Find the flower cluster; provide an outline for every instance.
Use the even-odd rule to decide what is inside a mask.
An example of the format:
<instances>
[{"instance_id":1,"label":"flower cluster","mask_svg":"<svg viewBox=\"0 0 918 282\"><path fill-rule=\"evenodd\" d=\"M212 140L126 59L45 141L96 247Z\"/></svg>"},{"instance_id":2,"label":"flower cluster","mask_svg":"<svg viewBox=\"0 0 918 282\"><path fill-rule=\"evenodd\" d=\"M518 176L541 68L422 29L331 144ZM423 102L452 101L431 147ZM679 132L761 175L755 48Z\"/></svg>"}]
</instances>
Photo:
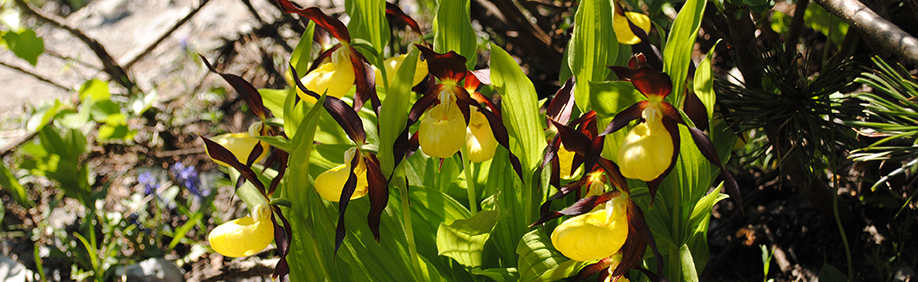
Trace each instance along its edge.
<instances>
[{"instance_id":1,"label":"flower cluster","mask_svg":"<svg viewBox=\"0 0 918 282\"><path fill-rule=\"evenodd\" d=\"M199 175L194 165L186 165L181 162L177 162L169 169L177 183L188 190L194 196L199 199L203 198L209 195L211 191L204 189L202 189Z\"/></svg>"}]
</instances>

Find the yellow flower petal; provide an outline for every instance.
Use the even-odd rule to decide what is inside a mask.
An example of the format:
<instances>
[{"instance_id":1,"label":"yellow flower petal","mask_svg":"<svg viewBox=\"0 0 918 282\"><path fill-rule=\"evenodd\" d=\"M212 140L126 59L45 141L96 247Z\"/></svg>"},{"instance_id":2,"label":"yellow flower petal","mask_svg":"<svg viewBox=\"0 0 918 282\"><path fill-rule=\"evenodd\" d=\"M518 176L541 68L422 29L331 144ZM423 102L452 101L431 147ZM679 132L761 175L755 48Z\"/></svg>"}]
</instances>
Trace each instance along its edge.
<instances>
[{"instance_id":1,"label":"yellow flower petal","mask_svg":"<svg viewBox=\"0 0 918 282\"><path fill-rule=\"evenodd\" d=\"M613 23L613 27L615 31L618 42L622 44L633 45L641 42L641 39L633 33L625 17L638 27L646 32L650 31L651 23L649 17L643 14L634 12L625 12L625 16L624 18L618 15L614 15Z\"/></svg>"},{"instance_id":2,"label":"yellow flower petal","mask_svg":"<svg viewBox=\"0 0 918 282\"><path fill-rule=\"evenodd\" d=\"M578 167L574 173L571 173L571 167L576 153L575 153L566 149L562 142L558 150L557 154L559 161L559 173L561 178L567 180L572 179L576 176L579 175L582 170L582 167Z\"/></svg>"},{"instance_id":3,"label":"yellow flower petal","mask_svg":"<svg viewBox=\"0 0 918 282\"><path fill-rule=\"evenodd\" d=\"M263 150L256 160L256 163L264 159L268 152L269 146L264 142L258 140L247 133L229 133L227 134L223 134L212 138L213 141L229 150L241 163L245 164L250 154L256 145L261 145ZM212 158L213 161L220 165L229 167L229 165L225 163ZM206 153L210 156L209 152Z\"/></svg>"},{"instance_id":4,"label":"yellow flower petal","mask_svg":"<svg viewBox=\"0 0 918 282\"><path fill-rule=\"evenodd\" d=\"M659 176L669 167L674 150L673 144L670 133L663 127L662 122L653 123L645 122L639 124L630 130L622 143L618 152L617 162L621 169L622 175L628 178L646 181L651 181Z\"/></svg>"},{"instance_id":5,"label":"yellow flower petal","mask_svg":"<svg viewBox=\"0 0 918 282\"><path fill-rule=\"evenodd\" d=\"M469 148L469 160L472 162L482 162L493 158L498 144L494 136L491 128L485 115L472 107L470 121L467 128L466 146Z\"/></svg>"},{"instance_id":6,"label":"yellow flower petal","mask_svg":"<svg viewBox=\"0 0 918 282\"><path fill-rule=\"evenodd\" d=\"M266 204L260 204L252 210L251 215L222 224L213 229L208 236L208 240L212 248L217 252L225 256L234 257L250 256L259 252L266 248L274 240L274 226L270 218L271 214L270 206Z\"/></svg>"},{"instance_id":7,"label":"yellow flower petal","mask_svg":"<svg viewBox=\"0 0 918 282\"><path fill-rule=\"evenodd\" d=\"M551 235L551 241L554 247L568 258L579 261L586 261L604 258L613 255L620 250L628 235L628 227L625 204L626 198L621 196L611 200L606 206L591 212L570 218L555 228Z\"/></svg>"},{"instance_id":8,"label":"yellow flower petal","mask_svg":"<svg viewBox=\"0 0 918 282\"><path fill-rule=\"evenodd\" d=\"M320 95L327 92L327 96L332 96L340 98L347 94L355 82L355 73L346 48L341 48L333 53L331 61L323 64L318 67L304 76L301 81L307 89L315 92ZM306 94L297 88L297 93L302 100L311 103L316 103L316 99Z\"/></svg>"},{"instance_id":9,"label":"yellow flower petal","mask_svg":"<svg viewBox=\"0 0 918 282\"><path fill-rule=\"evenodd\" d=\"M450 100L448 102L438 104L426 112L420 122L420 126L418 131L419 143L422 151L429 156L439 158L448 158L455 154L465 144L466 126L464 116L454 101Z\"/></svg>"}]
</instances>

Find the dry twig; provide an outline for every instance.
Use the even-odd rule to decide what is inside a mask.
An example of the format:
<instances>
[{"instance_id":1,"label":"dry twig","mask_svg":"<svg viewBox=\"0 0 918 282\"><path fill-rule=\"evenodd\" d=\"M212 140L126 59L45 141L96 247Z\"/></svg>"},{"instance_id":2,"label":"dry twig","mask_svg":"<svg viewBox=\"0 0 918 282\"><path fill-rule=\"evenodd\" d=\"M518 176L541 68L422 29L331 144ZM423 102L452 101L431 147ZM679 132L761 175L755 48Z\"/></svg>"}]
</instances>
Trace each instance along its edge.
<instances>
[{"instance_id":1,"label":"dry twig","mask_svg":"<svg viewBox=\"0 0 918 282\"><path fill-rule=\"evenodd\" d=\"M918 39L878 15L859 1L855 0L814 0L828 11L856 28L868 39L877 43L885 49L893 52L902 58L914 63L918 64Z\"/></svg>"}]
</instances>

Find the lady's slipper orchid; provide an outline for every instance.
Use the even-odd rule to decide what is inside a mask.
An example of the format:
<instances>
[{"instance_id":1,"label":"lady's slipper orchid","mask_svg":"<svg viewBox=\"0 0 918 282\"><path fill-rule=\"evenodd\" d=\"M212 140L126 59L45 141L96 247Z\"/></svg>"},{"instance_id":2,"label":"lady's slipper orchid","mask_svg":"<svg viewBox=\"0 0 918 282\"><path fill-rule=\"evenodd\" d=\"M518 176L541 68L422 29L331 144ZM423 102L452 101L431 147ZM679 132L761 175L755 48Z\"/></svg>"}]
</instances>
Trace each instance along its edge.
<instances>
[{"instance_id":1,"label":"lady's slipper orchid","mask_svg":"<svg viewBox=\"0 0 918 282\"><path fill-rule=\"evenodd\" d=\"M591 212L570 218L555 228L551 235L551 242L555 248L570 259L578 261L589 261L604 258L619 252L627 237L629 229L627 225L626 208L623 200L627 197L616 197L601 207Z\"/></svg>"},{"instance_id":2,"label":"lady's slipper orchid","mask_svg":"<svg viewBox=\"0 0 918 282\"><path fill-rule=\"evenodd\" d=\"M324 199L333 202L338 202L346 183L352 171L357 178L357 181L355 189L349 199L351 200L360 198L366 195L368 191L367 173L366 162L363 158L358 158L356 167L351 167L352 162L357 155L357 148L350 148L345 153L345 163L322 173L315 180L315 188Z\"/></svg>"},{"instance_id":3,"label":"lady's slipper orchid","mask_svg":"<svg viewBox=\"0 0 918 282\"><path fill-rule=\"evenodd\" d=\"M647 121L639 124L630 130L626 136L619 149L617 159L617 163L622 168L621 172L625 177L645 181L652 181L663 173L668 167L674 151L672 137L669 132L665 129L661 122L650 122L648 118Z\"/></svg>"},{"instance_id":4,"label":"lady's slipper orchid","mask_svg":"<svg viewBox=\"0 0 918 282\"><path fill-rule=\"evenodd\" d=\"M331 61L323 63L316 68L305 75L301 80L305 87L310 90L320 94L327 93L327 95L340 98L344 96L349 91L355 80L355 73L354 68L350 60L350 49L346 48L339 48L331 53ZM315 103L317 99L297 89L297 93L301 99L310 103Z\"/></svg>"},{"instance_id":5,"label":"lady's slipper orchid","mask_svg":"<svg viewBox=\"0 0 918 282\"><path fill-rule=\"evenodd\" d=\"M252 152L260 151L259 155L254 159L252 163L257 163L264 159L267 155L269 150L268 144L255 138L255 136L261 136L265 127L260 121L251 125L247 133L229 133L215 136L212 140L229 150L240 162L248 162L250 156ZM218 164L223 166L232 167L226 163L215 159L211 155L211 159ZM211 154L204 148L209 156ZM260 149L255 147L260 145Z\"/></svg>"},{"instance_id":6,"label":"lady's slipper orchid","mask_svg":"<svg viewBox=\"0 0 918 282\"><path fill-rule=\"evenodd\" d=\"M418 141L422 151L429 156L439 158L448 158L460 150L465 143L465 138L458 137L466 134L466 123L462 113L454 101L452 94L447 91L442 91L439 93L440 99L440 103L434 106L426 112L420 122L420 126L418 132Z\"/></svg>"},{"instance_id":7,"label":"lady's slipper orchid","mask_svg":"<svg viewBox=\"0 0 918 282\"><path fill-rule=\"evenodd\" d=\"M220 225L213 229L208 236L208 240L212 248L217 252L225 256L232 257L240 257L253 255L265 249L274 239L274 224L271 219L271 209L269 205L263 203L258 205L252 210L250 215L245 217L233 220Z\"/></svg>"}]
</instances>

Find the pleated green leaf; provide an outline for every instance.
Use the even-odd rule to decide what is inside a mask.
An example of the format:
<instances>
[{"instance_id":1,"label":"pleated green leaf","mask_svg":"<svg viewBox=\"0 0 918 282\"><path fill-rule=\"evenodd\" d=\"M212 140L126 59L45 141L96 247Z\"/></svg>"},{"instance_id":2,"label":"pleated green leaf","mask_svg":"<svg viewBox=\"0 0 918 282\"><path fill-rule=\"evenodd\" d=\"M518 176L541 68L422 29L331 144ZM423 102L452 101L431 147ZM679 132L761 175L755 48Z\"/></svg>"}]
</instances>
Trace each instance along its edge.
<instances>
[{"instance_id":1,"label":"pleated green leaf","mask_svg":"<svg viewBox=\"0 0 918 282\"><path fill-rule=\"evenodd\" d=\"M477 37L472 27L469 13L470 5L469 0L440 0L433 26L434 36L434 51L438 53L446 53L450 51L454 51L467 59L466 63L467 69L474 69L477 59Z\"/></svg>"},{"instance_id":2,"label":"pleated green leaf","mask_svg":"<svg viewBox=\"0 0 918 282\"><path fill-rule=\"evenodd\" d=\"M613 10L609 0L585 0L580 2L576 12L574 30L567 49L568 64L572 73L576 80L575 97L578 108L583 112L587 112L592 109L589 97L590 91L589 81L604 81L610 71L605 67L614 63L618 54L618 44L613 27Z\"/></svg>"},{"instance_id":3,"label":"pleated green leaf","mask_svg":"<svg viewBox=\"0 0 918 282\"><path fill-rule=\"evenodd\" d=\"M673 88L672 97L680 102L684 95L684 86L688 74L687 71L691 62L691 56L701 22L707 0L687 0L678 14L674 22L665 46L663 51L664 71L671 77L673 84Z\"/></svg>"},{"instance_id":4,"label":"pleated green leaf","mask_svg":"<svg viewBox=\"0 0 918 282\"><path fill-rule=\"evenodd\" d=\"M380 109L379 124L380 130L379 134L380 140L378 157L383 174L387 176L391 175L394 169L394 161L396 156L393 155L393 150L396 140L404 129L407 123L409 104L411 97L411 85L416 69L419 51L413 47L395 74L390 74L395 76L387 92L385 100Z\"/></svg>"},{"instance_id":5,"label":"pleated green leaf","mask_svg":"<svg viewBox=\"0 0 918 282\"><path fill-rule=\"evenodd\" d=\"M571 260L566 257L555 249L552 245L549 236L540 229L535 229L524 235L520 241L516 251L519 256L518 268L521 282L542 281L557 281L577 274L577 270L586 264Z\"/></svg>"},{"instance_id":6,"label":"pleated green leaf","mask_svg":"<svg viewBox=\"0 0 918 282\"><path fill-rule=\"evenodd\" d=\"M463 219L457 220L448 225L441 223L437 232L437 247L440 255L446 256L454 259L461 264L468 267L477 267L481 266L484 245L490 237L491 233L498 221L499 215L498 211L484 210L467 219Z\"/></svg>"},{"instance_id":7,"label":"pleated green leaf","mask_svg":"<svg viewBox=\"0 0 918 282\"><path fill-rule=\"evenodd\" d=\"M524 180L529 178L541 160L542 149L547 146L538 114L539 110L538 98L532 82L525 75L518 64L508 53L498 46L491 43L491 79L494 86L503 97L502 108L503 122L507 128L510 138L510 149L520 159L523 169Z\"/></svg>"},{"instance_id":8,"label":"pleated green leaf","mask_svg":"<svg viewBox=\"0 0 918 282\"><path fill-rule=\"evenodd\" d=\"M385 16L385 6L386 2L383 0L349 0L345 2L346 10L350 18L348 25L348 30L353 38L360 38L365 40L371 44L378 54L382 53L389 40L389 28Z\"/></svg>"}]
</instances>

